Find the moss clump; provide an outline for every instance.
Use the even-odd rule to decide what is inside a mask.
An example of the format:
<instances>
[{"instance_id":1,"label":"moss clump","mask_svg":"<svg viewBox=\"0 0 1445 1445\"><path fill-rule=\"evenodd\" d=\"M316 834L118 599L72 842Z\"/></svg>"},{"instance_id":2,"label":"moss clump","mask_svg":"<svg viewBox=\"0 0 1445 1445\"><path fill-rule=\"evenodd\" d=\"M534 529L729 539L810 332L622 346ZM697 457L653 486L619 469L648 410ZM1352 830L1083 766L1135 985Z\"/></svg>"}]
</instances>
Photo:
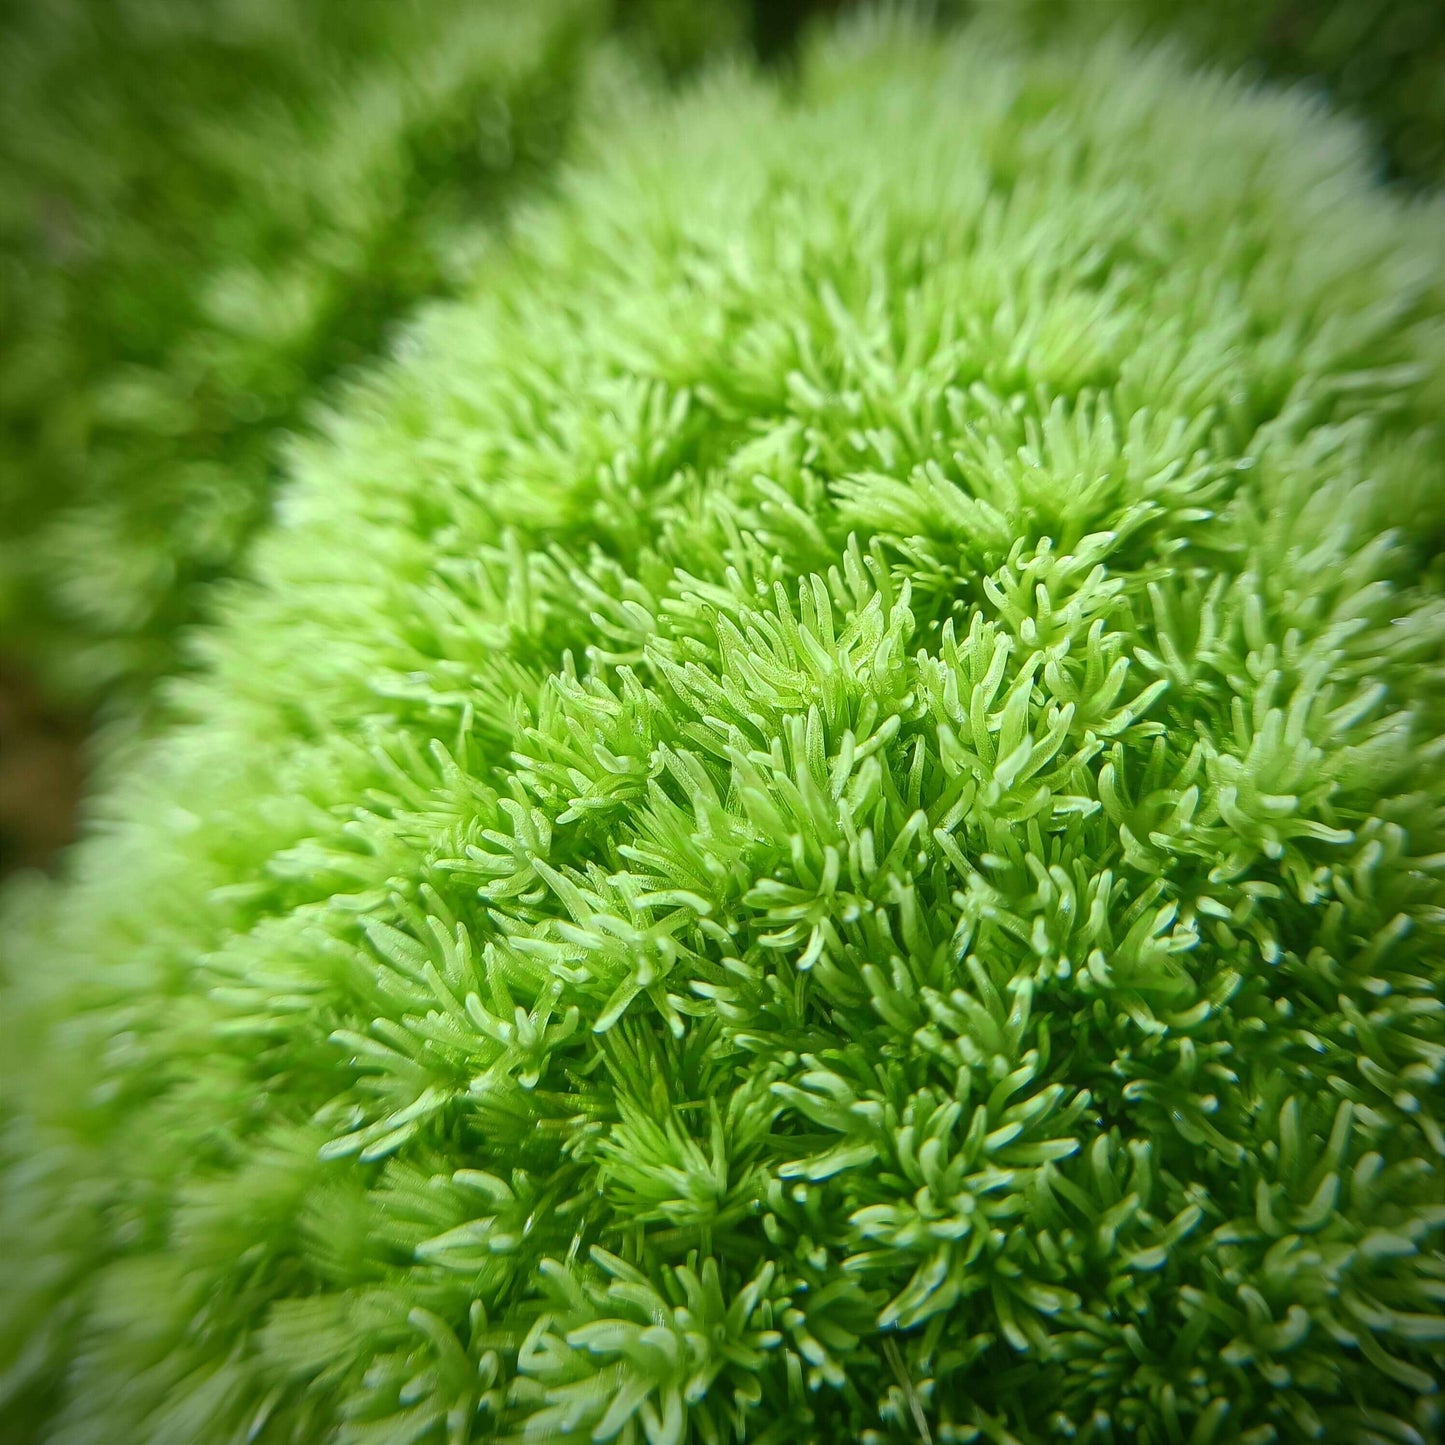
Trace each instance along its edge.
<instances>
[{"instance_id":1,"label":"moss clump","mask_svg":"<svg viewBox=\"0 0 1445 1445\"><path fill-rule=\"evenodd\" d=\"M1314 108L1115 48L1020 57L885 26L852 31L805 61L793 98L741 77L633 118L467 301L442 308L299 456L284 507L207 643L208 673L174 691L186 715L106 798L66 885L12 898L6 933L5 1383L63 1441L787 1441L1424 1441L1440 1434L1445 1027L1445 596L1431 565L1442 485L1445 318L1437 210L1406 210L1370 186L1358 139Z\"/></svg>"}]
</instances>

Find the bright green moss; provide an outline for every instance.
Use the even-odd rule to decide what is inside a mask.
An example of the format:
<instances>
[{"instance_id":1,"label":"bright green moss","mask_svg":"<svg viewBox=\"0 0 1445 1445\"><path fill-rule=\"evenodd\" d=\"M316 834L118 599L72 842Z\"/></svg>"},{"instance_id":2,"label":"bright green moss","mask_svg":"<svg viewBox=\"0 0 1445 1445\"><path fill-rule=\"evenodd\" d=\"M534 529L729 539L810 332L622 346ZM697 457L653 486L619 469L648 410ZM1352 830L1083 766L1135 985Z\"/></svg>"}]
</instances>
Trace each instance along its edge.
<instances>
[{"instance_id":1,"label":"bright green moss","mask_svg":"<svg viewBox=\"0 0 1445 1445\"><path fill-rule=\"evenodd\" d=\"M206 645L208 673L174 690L179 725L106 798L66 885L11 899L3 1044L10 1067L1 1324L13 1410L69 1442L740 1441L1424 1442L1440 1437L1445 1139L1445 599L1431 563L1444 491L1445 309L1439 209L1406 210L1370 186L1357 137L1312 108L1114 49L1013 60L969 36L943 46L891 29L857 31L806 62L795 99L740 77L630 119L465 302L442 307L294 460L294 484Z\"/></svg>"}]
</instances>

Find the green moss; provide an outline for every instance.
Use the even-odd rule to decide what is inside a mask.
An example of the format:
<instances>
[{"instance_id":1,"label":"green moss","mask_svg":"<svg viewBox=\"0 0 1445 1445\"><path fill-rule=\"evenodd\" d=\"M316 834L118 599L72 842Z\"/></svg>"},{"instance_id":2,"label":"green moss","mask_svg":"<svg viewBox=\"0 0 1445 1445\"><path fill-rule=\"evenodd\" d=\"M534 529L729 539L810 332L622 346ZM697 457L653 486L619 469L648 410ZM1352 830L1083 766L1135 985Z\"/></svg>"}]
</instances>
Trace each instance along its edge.
<instances>
[{"instance_id":1,"label":"green moss","mask_svg":"<svg viewBox=\"0 0 1445 1445\"><path fill-rule=\"evenodd\" d=\"M464 301L439 308L295 457L293 483L174 706L185 715L100 803L68 884L12 895L7 921L4 1341L12 1403L67 1442L735 1441L1425 1441L1440 1436L1445 1027L1445 597L1429 560L1441 517L1445 331L1439 208L1407 208L1370 185L1365 146L1317 108L1114 48L1013 58L970 36L943 46L886 26L851 32L805 62L794 99L740 76L630 118Z\"/></svg>"},{"instance_id":2,"label":"green moss","mask_svg":"<svg viewBox=\"0 0 1445 1445\"><path fill-rule=\"evenodd\" d=\"M1335 102L1368 122L1388 173L1411 184L1445 185L1445 7L1433 0L1195 0L1191 3L1168 0L1022 0L1013 13L1036 31L1046 32L1061 24L1127 25L1155 38L1174 37L1186 43L1195 54L1216 64L1242 68L1246 72L1323 88ZM945 9L980 9L968 0L945 0Z\"/></svg>"},{"instance_id":3,"label":"green moss","mask_svg":"<svg viewBox=\"0 0 1445 1445\"><path fill-rule=\"evenodd\" d=\"M0 643L40 667L53 690L89 703L122 689L134 699L151 679L176 667L180 630L204 614L205 584L235 571L246 540L269 511L281 436L305 425L325 383L385 345L389 328L419 300L456 289L478 264L480 228L554 163L588 82L587 65L613 9L605 0L542 0L530 5L345 0L178 4L173 0L59 0L9 13L0 32L0 241L5 349L0 361L0 461L12 483L0 497ZM730 5L700 5L685 35L647 7L623 6L636 45L682 68L725 40Z\"/></svg>"}]
</instances>

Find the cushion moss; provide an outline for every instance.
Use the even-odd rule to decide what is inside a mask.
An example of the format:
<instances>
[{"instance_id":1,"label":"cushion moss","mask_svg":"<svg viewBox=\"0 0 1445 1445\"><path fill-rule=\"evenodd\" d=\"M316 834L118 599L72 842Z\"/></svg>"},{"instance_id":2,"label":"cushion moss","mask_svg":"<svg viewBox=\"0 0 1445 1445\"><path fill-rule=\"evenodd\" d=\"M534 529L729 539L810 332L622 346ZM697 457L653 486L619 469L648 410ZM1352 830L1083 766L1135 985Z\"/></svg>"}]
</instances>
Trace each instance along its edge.
<instances>
[{"instance_id":1,"label":"cushion moss","mask_svg":"<svg viewBox=\"0 0 1445 1445\"><path fill-rule=\"evenodd\" d=\"M793 88L724 75L681 102L639 103L470 296L438 308L295 456L281 511L171 704L184 715L101 799L67 882L13 893L6 928L6 1306L0 1313L11 1407L46 1439L188 1445L248 1441L1044 1442L1427 1441L1440 1433L1445 885L1445 603L1437 571L1445 333L1438 207L1405 207L1373 186L1357 135L1300 98L1258 93L1119 45L1028 54L873 21L810 51Z\"/></svg>"}]
</instances>

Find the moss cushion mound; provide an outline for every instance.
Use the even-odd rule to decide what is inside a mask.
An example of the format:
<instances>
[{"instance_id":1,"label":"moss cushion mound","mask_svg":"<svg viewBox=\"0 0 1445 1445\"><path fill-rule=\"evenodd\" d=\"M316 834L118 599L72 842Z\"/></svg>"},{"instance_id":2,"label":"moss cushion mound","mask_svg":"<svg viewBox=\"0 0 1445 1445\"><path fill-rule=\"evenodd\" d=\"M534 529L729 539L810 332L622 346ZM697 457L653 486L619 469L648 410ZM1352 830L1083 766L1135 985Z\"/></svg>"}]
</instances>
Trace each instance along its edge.
<instances>
[{"instance_id":1,"label":"moss cushion mound","mask_svg":"<svg viewBox=\"0 0 1445 1445\"><path fill-rule=\"evenodd\" d=\"M469 297L436 310L298 455L282 508L173 705L185 714L104 798L66 884L14 893L6 921L5 1389L25 1428L63 1442L886 1442L1422 1442L1440 1438L1445 1216L1445 601L1439 571L1445 357L1440 214L1373 189L1362 144L1317 109L1118 48L1025 55L874 22L810 54L794 87L725 75L680 102L645 103Z\"/></svg>"}]
</instances>

